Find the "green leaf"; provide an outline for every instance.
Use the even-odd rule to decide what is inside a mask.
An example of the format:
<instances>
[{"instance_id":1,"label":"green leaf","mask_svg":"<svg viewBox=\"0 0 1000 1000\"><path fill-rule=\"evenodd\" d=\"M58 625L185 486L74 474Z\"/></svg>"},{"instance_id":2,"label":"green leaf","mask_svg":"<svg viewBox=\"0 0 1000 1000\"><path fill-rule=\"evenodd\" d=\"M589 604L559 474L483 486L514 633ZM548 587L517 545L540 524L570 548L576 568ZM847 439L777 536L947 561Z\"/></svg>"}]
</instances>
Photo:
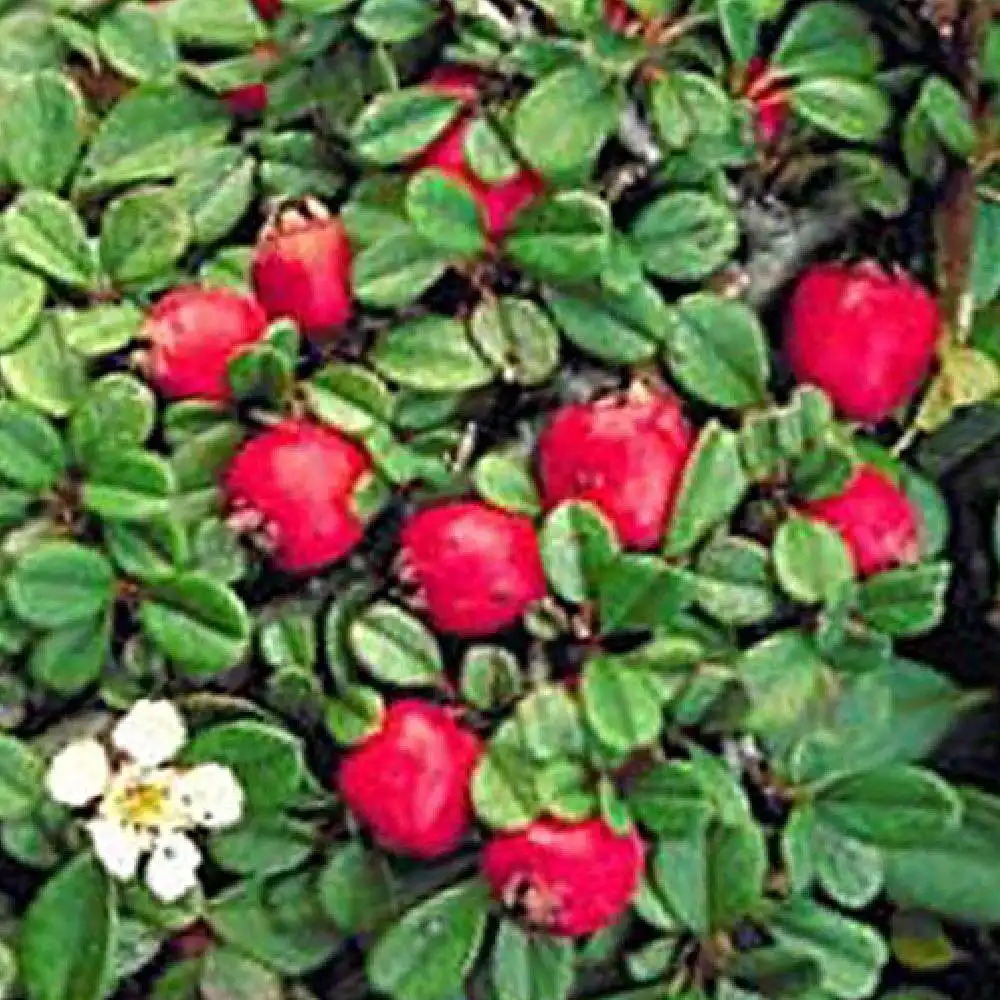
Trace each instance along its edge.
<instances>
[{"instance_id":1,"label":"green leaf","mask_svg":"<svg viewBox=\"0 0 1000 1000\"><path fill-rule=\"evenodd\" d=\"M589 277L596 277L604 270L609 253L612 222L608 205L594 195L580 191L564 191L538 199L518 214L513 229L504 242L504 249L511 259L530 273L544 280L577 283Z\"/></svg>"},{"instance_id":2,"label":"green leaf","mask_svg":"<svg viewBox=\"0 0 1000 1000\"><path fill-rule=\"evenodd\" d=\"M379 308L399 307L414 301L439 280L448 267L448 256L415 232L406 230L374 243L363 249L354 262L353 277L355 296L364 304Z\"/></svg>"},{"instance_id":3,"label":"green leaf","mask_svg":"<svg viewBox=\"0 0 1000 1000\"><path fill-rule=\"evenodd\" d=\"M705 829L714 810L712 803L698 777L686 761L659 762L630 782L627 792L628 805L635 818L654 834L669 840L683 839L691 830Z\"/></svg>"},{"instance_id":4,"label":"green leaf","mask_svg":"<svg viewBox=\"0 0 1000 1000\"><path fill-rule=\"evenodd\" d=\"M180 58L177 47L164 18L156 16L152 10L140 3L130 2L120 6L101 19L97 35L97 42L102 55L117 72L132 80L143 81L167 75L177 67Z\"/></svg>"},{"instance_id":5,"label":"green leaf","mask_svg":"<svg viewBox=\"0 0 1000 1000\"><path fill-rule=\"evenodd\" d=\"M488 891L480 881L471 881L447 889L411 910L377 942L366 963L369 982L374 989L396 1000L446 1000L461 993L465 978L471 970L485 935L488 911Z\"/></svg>"},{"instance_id":6,"label":"green leaf","mask_svg":"<svg viewBox=\"0 0 1000 1000\"><path fill-rule=\"evenodd\" d=\"M354 19L354 26L361 34L375 42L397 44L413 40L426 32L437 20L439 16L436 6L426 0L365 0Z\"/></svg>"},{"instance_id":7,"label":"green leaf","mask_svg":"<svg viewBox=\"0 0 1000 1000\"><path fill-rule=\"evenodd\" d=\"M944 612L944 604L951 573L950 563L936 562L902 567L878 574L863 583L858 592L858 608L863 618L875 628L894 636L912 636L928 631L939 622Z\"/></svg>"},{"instance_id":8,"label":"green leaf","mask_svg":"<svg viewBox=\"0 0 1000 1000\"><path fill-rule=\"evenodd\" d=\"M955 790L931 772L908 765L894 765L842 778L825 787L815 798L816 817L835 829L864 842L883 847L915 847L958 827L961 814L961 801Z\"/></svg>"},{"instance_id":9,"label":"green leaf","mask_svg":"<svg viewBox=\"0 0 1000 1000\"><path fill-rule=\"evenodd\" d=\"M824 665L806 637L796 630L778 632L750 647L740 658L737 665L737 673L748 694L751 709L744 725L766 738L771 736L778 738L790 729L794 731L806 719L808 710L820 695L825 677Z\"/></svg>"},{"instance_id":10,"label":"green leaf","mask_svg":"<svg viewBox=\"0 0 1000 1000\"><path fill-rule=\"evenodd\" d=\"M173 5L165 11L170 28L177 38L197 45L242 48L248 48L266 39L266 30L260 18L256 16L252 6L234 5L220 5L212 0L174 0Z\"/></svg>"},{"instance_id":11,"label":"green leaf","mask_svg":"<svg viewBox=\"0 0 1000 1000\"><path fill-rule=\"evenodd\" d=\"M763 546L748 539L737 537L727 537L711 543L703 549L698 558L696 583L697 601L706 612L724 624L738 626L749 625L766 619L775 612L777 601L771 577L768 552Z\"/></svg>"},{"instance_id":12,"label":"green leaf","mask_svg":"<svg viewBox=\"0 0 1000 1000\"><path fill-rule=\"evenodd\" d=\"M406 387L433 392L461 392L487 385L494 379L494 372L473 346L463 325L457 320L440 316L425 316L417 319L402 322L391 329L378 343L371 355L371 361L380 374Z\"/></svg>"},{"instance_id":13,"label":"green leaf","mask_svg":"<svg viewBox=\"0 0 1000 1000\"><path fill-rule=\"evenodd\" d=\"M7 581L7 595L16 614L30 624L45 628L58 628L91 619L108 606L114 596L112 568L106 559L95 550L70 541L47 541L30 550L19 560Z\"/></svg>"},{"instance_id":14,"label":"green leaf","mask_svg":"<svg viewBox=\"0 0 1000 1000\"><path fill-rule=\"evenodd\" d=\"M843 77L818 77L805 80L790 90L790 98L793 109L809 123L842 139L850 141L877 141L888 124L891 116L891 108L885 95L877 86Z\"/></svg>"},{"instance_id":15,"label":"green leaf","mask_svg":"<svg viewBox=\"0 0 1000 1000\"><path fill-rule=\"evenodd\" d=\"M11 177L20 187L58 191L63 185L75 164L83 143L82 124L84 111L81 97L61 73L44 71L19 77L4 104L4 123L3 146L5 163Z\"/></svg>"},{"instance_id":16,"label":"green leaf","mask_svg":"<svg viewBox=\"0 0 1000 1000\"><path fill-rule=\"evenodd\" d=\"M522 686L521 668L517 657L504 647L488 645L473 645L463 657L461 676L461 693L464 700L481 711L490 711L510 703L520 694Z\"/></svg>"},{"instance_id":17,"label":"green leaf","mask_svg":"<svg viewBox=\"0 0 1000 1000\"><path fill-rule=\"evenodd\" d=\"M238 664L248 650L250 638L250 625L246 608L233 591L202 574L189 572L158 584L140 606L139 615L144 631L159 651L165 656L184 674L194 677L207 677L223 672Z\"/></svg>"},{"instance_id":18,"label":"green leaf","mask_svg":"<svg viewBox=\"0 0 1000 1000\"><path fill-rule=\"evenodd\" d=\"M338 847L333 852L319 876L318 889L320 902L329 916L339 928L348 933L357 934L376 930L393 911L395 902L392 874L383 856L355 841Z\"/></svg>"},{"instance_id":19,"label":"green leaf","mask_svg":"<svg viewBox=\"0 0 1000 1000\"><path fill-rule=\"evenodd\" d=\"M700 935L707 935L714 930L727 929L758 908L763 898L763 883L767 868L766 849L761 831L754 825L715 824L707 828L702 827L687 831L683 838L661 840L654 855L653 872L656 885L669 909L682 924Z\"/></svg>"},{"instance_id":20,"label":"green leaf","mask_svg":"<svg viewBox=\"0 0 1000 1000\"><path fill-rule=\"evenodd\" d=\"M13 256L19 260L64 284L86 290L92 289L97 279L97 261L95 252L88 241L84 224L72 205L52 194L39 191L28 191L20 194L2 217L5 243Z\"/></svg>"},{"instance_id":21,"label":"green leaf","mask_svg":"<svg viewBox=\"0 0 1000 1000\"><path fill-rule=\"evenodd\" d=\"M143 319L143 313L131 303L94 305L84 310L61 309L54 312L55 324L67 347L85 357L98 357L112 353L126 346L139 332Z\"/></svg>"},{"instance_id":22,"label":"green leaf","mask_svg":"<svg viewBox=\"0 0 1000 1000\"><path fill-rule=\"evenodd\" d=\"M509 736L502 727L478 763L471 782L471 794L476 813L483 822L495 829L517 829L528 825L541 811L535 769L520 741L520 736Z\"/></svg>"},{"instance_id":23,"label":"green leaf","mask_svg":"<svg viewBox=\"0 0 1000 1000\"><path fill-rule=\"evenodd\" d=\"M352 436L360 437L391 420L394 406L392 395L382 380L362 366L335 363L322 368L302 386L311 412L320 420Z\"/></svg>"},{"instance_id":24,"label":"green leaf","mask_svg":"<svg viewBox=\"0 0 1000 1000\"><path fill-rule=\"evenodd\" d=\"M620 549L612 525L596 507L589 503L571 501L562 504L549 514L541 530L540 547L546 574L558 595L569 602L579 604L596 595L601 574Z\"/></svg>"},{"instance_id":25,"label":"green leaf","mask_svg":"<svg viewBox=\"0 0 1000 1000\"><path fill-rule=\"evenodd\" d=\"M355 148L360 155L378 165L387 166L404 160L421 151L440 135L455 117L460 105L458 99L421 87L410 88L380 94L370 101L352 127L351 136Z\"/></svg>"},{"instance_id":26,"label":"green leaf","mask_svg":"<svg viewBox=\"0 0 1000 1000\"><path fill-rule=\"evenodd\" d=\"M40 317L46 296L46 285L40 278L17 267L0 263L0 353L16 347L29 333Z\"/></svg>"},{"instance_id":27,"label":"green leaf","mask_svg":"<svg viewBox=\"0 0 1000 1000\"><path fill-rule=\"evenodd\" d=\"M472 471L472 481L480 496L494 506L533 517L541 512L541 503L529 465L525 457L515 451L490 451L478 461Z\"/></svg>"},{"instance_id":28,"label":"green leaf","mask_svg":"<svg viewBox=\"0 0 1000 1000\"><path fill-rule=\"evenodd\" d=\"M142 446L152 433L156 419L156 399L150 388L132 375L116 372L98 379L90 384L87 394L73 413L70 424L69 437L74 454L85 465L97 464L103 457L131 451Z\"/></svg>"},{"instance_id":29,"label":"green leaf","mask_svg":"<svg viewBox=\"0 0 1000 1000\"><path fill-rule=\"evenodd\" d=\"M36 755L25 743L11 735L0 734L0 820L4 821L22 818L30 814L44 794L43 769L42 763Z\"/></svg>"},{"instance_id":30,"label":"green leaf","mask_svg":"<svg viewBox=\"0 0 1000 1000\"><path fill-rule=\"evenodd\" d=\"M668 564L659 556L631 553L625 553L612 561L601 577L599 592L599 611L601 632L607 635L629 629L659 629L671 620L694 599L694 578L685 571Z\"/></svg>"},{"instance_id":31,"label":"green leaf","mask_svg":"<svg viewBox=\"0 0 1000 1000\"><path fill-rule=\"evenodd\" d=\"M384 705L382 697L375 689L359 684L341 685L340 697L328 700L323 717L327 727L334 739L339 743L349 746L359 744L380 729L384 713Z\"/></svg>"},{"instance_id":32,"label":"green leaf","mask_svg":"<svg viewBox=\"0 0 1000 1000\"><path fill-rule=\"evenodd\" d=\"M935 912L962 923L1000 925L1000 898L996 891L1000 873L1000 799L972 789L962 789L963 817L960 827L908 849L886 852L886 883L889 895L901 905Z\"/></svg>"},{"instance_id":33,"label":"green leaf","mask_svg":"<svg viewBox=\"0 0 1000 1000\"><path fill-rule=\"evenodd\" d=\"M975 152L978 142L977 133L967 103L954 85L940 76L934 75L925 79L916 105L926 117L938 138L949 151L960 157L969 157Z\"/></svg>"},{"instance_id":34,"label":"green leaf","mask_svg":"<svg viewBox=\"0 0 1000 1000\"><path fill-rule=\"evenodd\" d=\"M535 934L529 934L512 921L506 920L501 923L494 947L492 961L492 978L496 1000L565 1000L572 986L574 977L574 949L571 941Z\"/></svg>"},{"instance_id":35,"label":"green leaf","mask_svg":"<svg viewBox=\"0 0 1000 1000\"><path fill-rule=\"evenodd\" d=\"M65 472L66 457L59 433L46 418L29 407L12 400L2 400L0 404L0 467L4 479L33 492L42 492L54 486Z\"/></svg>"},{"instance_id":36,"label":"green leaf","mask_svg":"<svg viewBox=\"0 0 1000 1000\"><path fill-rule=\"evenodd\" d=\"M706 194L689 191L677 191L658 199L641 211L631 229L632 241L645 266L659 277L677 281L694 281L704 278L724 265L738 246L740 236L738 223L730 207Z\"/></svg>"},{"instance_id":37,"label":"green leaf","mask_svg":"<svg viewBox=\"0 0 1000 1000\"><path fill-rule=\"evenodd\" d=\"M813 77L823 75L849 75L861 78L873 75L881 55L877 32L873 31L869 20L859 8L833 0L822 0L803 7L787 26L769 61L786 74L795 77Z\"/></svg>"},{"instance_id":38,"label":"green leaf","mask_svg":"<svg viewBox=\"0 0 1000 1000\"><path fill-rule=\"evenodd\" d=\"M159 189L133 191L113 201L103 216L100 246L102 264L116 283L125 286L146 282L166 275L184 253L193 237L193 222L172 191Z\"/></svg>"},{"instance_id":39,"label":"green leaf","mask_svg":"<svg viewBox=\"0 0 1000 1000\"><path fill-rule=\"evenodd\" d=\"M884 877L884 868L881 851L870 845L846 836L825 826L817 825L813 833L811 847L817 880L822 889L837 903L851 909L860 909L872 903L881 890Z\"/></svg>"},{"instance_id":40,"label":"green leaf","mask_svg":"<svg viewBox=\"0 0 1000 1000\"><path fill-rule=\"evenodd\" d=\"M713 527L725 520L740 503L749 485L740 461L737 436L714 420L706 424L688 461L672 517L665 548L667 556L678 556L690 551Z\"/></svg>"},{"instance_id":41,"label":"green leaf","mask_svg":"<svg viewBox=\"0 0 1000 1000\"><path fill-rule=\"evenodd\" d=\"M96 860L89 855L81 855L71 861L48 882L35 897L28 909L20 933L18 949L20 972L29 1000L101 1000L108 985L117 932L117 923L113 890L107 875Z\"/></svg>"},{"instance_id":42,"label":"green leaf","mask_svg":"<svg viewBox=\"0 0 1000 1000\"><path fill-rule=\"evenodd\" d=\"M758 3L754 0L719 0L719 14L722 31L728 47L735 61L745 64L750 61L757 49L757 41L759 25Z\"/></svg>"},{"instance_id":43,"label":"green leaf","mask_svg":"<svg viewBox=\"0 0 1000 1000\"><path fill-rule=\"evenodd\" d=\"M564 67L542 78L520 102L514 116L514 135L517 146L529 162L543 174L556 180L582 179L588 176L602 147L615 129L621 105L621 98L606 78L590 65L581 63Z\"/></svg>"},{"instance_id":44,"label":"green leaf","mask_svg":"<svg viewBox=\"0 0 1000 1000\"><path fill-rule=\"evenodd\" d=\"M583 706L589 724L603 744L613 751L624 754L655 742L659 734L662 722L662 711L656 688L642 671L629 666L628 662L619 657L601 656L587 662L583 672L582 685Z\"/></svg>"},{"instance_id":45,"label":"green leaf","mask_svg":"<svg viewBox=\"0 0 1000 1000\"><path fill-rule=\"evenodd\" d=\"M199 152L222 142L232 125L223 103L172 81L152 81L136 88L116 103L101 125L91 143L83 164L78 184L100 189L145 180L174 177Z\"/></svg>"},{"instance_id":46,"label":"green leaf","mask_svg":"<svg viewBox=\"0 0 1000 1000\"><path fill-rule=\"evenodd\" d=\"M506 140L486 117L478 117L471 120L464 135L463 150L465 160L475 176L487 183L493 184L511 180L520 172L521 166L508 148Z\"/></svg>"},{"instance_id":47,"label":"green leaf","mask_svg":"<svg viewBox=\"0 0 1000 1000\"><path fill-rule=\"evenodd\" d=\"M251 719L244 719L218 725L196 734L182 753L187 764L218 763L232 768L244 792L249 809L256 813L270 813L285 807L294 801L304 780L306 768L300 741L285 730Z\"/></svg>"},{"instance_id":48,"label":"green leaf","mask_svg":"<svg viewBox=\"0 0 1000 1000\"><path fill-rule=\"evenodd\" d=\"M206 918L214 931L237 949L285 976L301 976L323 965L341 940L319 907L314 880L300 873L266 885L262 881L242 883L213 900L206 913Z\"/></svg>"},{"instance_id":49,"label":"green leaf","mask_svg":"<svg viewBox=\"0 0 1000 1000\"><path fill-rule=\"evenodd\" d=\"M769 374L769 355L765 332L755 314L741 303L706 293L698 293L681 299L673 313L665 348L666 359L672 373L689 392L714 405L729 408L741 408L763 403L766 399Z\"/></svg>"},{"instance_id":50,"label":"green leaf","mask_svg":"<svg viewBox=\"0 0 1000 1000\"><path fill-rule=\"evenodd\" d=\"M621 292L600 288L583 288L571 291L547 289L545 299L556 321L570 341L585 352L601 360L624 364L634 364L653 359L665 340L671 327L672 313L655 286L642 279Z\"/></svg>"},{"instance_id":51,"label":"green leaf","mask_svg":"<svg viewBox=\"0 0 1000 1000\"><path fill-rule=\"evenodd\" d=\"M200 246L212 244L230 234L249 208L253 198L256 162L239 148L224 147L210 151L191 164L189 169L180 176L172 191L178 204L189 215L193 228L193 241Z\"/></svg>"},{"instance_id":52,"label":"green leaf","mask_svg":"<svg viewBox=\"0 0 1000 1000\"><path fill-rule=\"evenodd\" d=\"M448 253L463 257L473 256L484 249L485 241L479 204L472 190L463 182L437 169L425 169L417 172L408 183L406 195L406 210L415 230L432 245Z\"/></svg>"},{"instance_id":53,"label":"green leaf","mask_svg":"<svg viewBox=\"0 0 1000 1000\"><path fill-rule=\"evenodd\" d=\"M798 899L787 902L770 916L769 929L779 944L814 959L821 968L823 989L841 1000L850 1000L871 995L877 987L882 969L889 959L887 945L875 930L806 899Z\"/></svg>"},{"instance_id":54,"label":"green leaf","mask_svg":"<svg viewBox=\"0 0 1000 1000\"><path fill-rule=\"evenodd\" d=\"M29 337L11 353L0 356L0 373L13 394L53 417L65 417L76 405L86 388L86 372L81 358L68 348L56 324L47 316Z\"/></svg>"},{"instance_id":55,"label":"green leaf","mask_svg":"<svg viewBox=\"0 0 1000 1000\"><path fill-rule=\"evenodd\" d=\"M348 629L348 638L353 653L378 680L399 686L424 686L436 684L440 679L444 666L441 652L435 637L422 623L393 604L382 601L372 605L355 618Z\"/></svg>"},{"instance_id":56,"label":"green leaf","mask_svg":"<svg viewBox=\"0 0 1000 1000\"><path fill-rule=\"evenodd\" d=\"M170 499L174 489L173 470L165 458L150 452L139 450L128 450L117 454L105 453L90 469L81 492L81 503L86 510L106 520L141 523L164 517L169 513Z\"/></svg>"},{"instance_id":57,"label":"green leaf","mask_svg":"<svg viewBox=\"0 0 1000 1000\"><path fill-rule=\"evenodd\" d=\"M505 380L528 386L540 384L551 376L559 364L560 348L557 330L541 308L528 298L501 297L483 300L472 315L470 332L474 342L487 360L501 371Z\"/></svg>"},{"instance_id":58,"label":"green leaf","mask_svg":"<svg viewBox=\"0 0 1000 1000\"><path fill-rule=\"evenodd\" d=\"M107 616L102 614L94 619L70 625L48 632L37 641L32 649L28 663L29 674L42 686L63 696L70 696L78 694L97 681L110 657L110 624Z\"/></svg>"},{"instance_id":59,"label":"green leaf","mask_svg":"<svg viewBox=\"0 0 1000 1000\"><path fill-rule=\"evenodd\" d=\"M825 524L799 517L793 517L780 526L774 542L773 555L776 574L784 590L796 600L809 604L827 601L835 597L854 574L851 556L839 532Z\"/></svg>"},{"instance_id":60,"label":"green leaf","mask_svg":"<svg viewBox=\"0 0 1000 1000\"><path fill-rule=\"evenodd\" d=\"M282 985L277 975L266 967L230 948L213 948L206 956L200 982L200 996L205 1000L282 1000Z\"/></svg>"}]
</instances>

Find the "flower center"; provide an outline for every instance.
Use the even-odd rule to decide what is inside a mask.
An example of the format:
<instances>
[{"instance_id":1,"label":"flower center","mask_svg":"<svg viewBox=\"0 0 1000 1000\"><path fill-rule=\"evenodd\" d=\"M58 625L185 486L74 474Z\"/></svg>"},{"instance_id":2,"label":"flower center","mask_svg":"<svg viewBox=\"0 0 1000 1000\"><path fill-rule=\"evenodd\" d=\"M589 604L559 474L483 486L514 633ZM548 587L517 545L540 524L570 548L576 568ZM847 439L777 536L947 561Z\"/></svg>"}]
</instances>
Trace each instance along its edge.
<instances>
[{"instance_id":1,"label":"flower center","mask_svg":"<svg viewBox=\"0 0 1000 1000\"><path fill-rule=\"evenodd\" d=\"M171 795L170 782L165 774L155 774L123 782L112 790L105 807L108 814L124 824L143 829L170 829L178 826L179 814Z\"/></svg>"}]
</instances>

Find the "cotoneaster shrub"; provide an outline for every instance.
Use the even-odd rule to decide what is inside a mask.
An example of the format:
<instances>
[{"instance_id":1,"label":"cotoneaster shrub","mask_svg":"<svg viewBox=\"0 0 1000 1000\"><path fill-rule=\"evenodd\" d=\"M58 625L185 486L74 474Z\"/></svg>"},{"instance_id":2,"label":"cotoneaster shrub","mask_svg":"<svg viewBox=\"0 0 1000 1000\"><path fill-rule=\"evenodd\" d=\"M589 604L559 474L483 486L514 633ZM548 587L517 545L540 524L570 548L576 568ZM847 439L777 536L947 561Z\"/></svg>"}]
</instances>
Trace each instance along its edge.
<instances>
[{"instance_id":1,"label":"cotoneaster shrub","mask_svg":"<svg viewBox=\"0 0 1000 1000\"><path fill-rule=\"evenodd\" d=\"M907 640L936 628L949 588L948 513L934 482L908 463L912 441L997 389L992 358L954 321L926 215L977 151L974 118L918 15L893 4L782 0L437 3L433 0L62 0L43 8L8 2L0 19L0 574L0 893L0 996L33 1000L310 1000L382 996L397 1000L855 1000L893 995L899 965L927 959L898 929L918 911L958 924L1000 924L1000 799L934 773L934 748L978 696L908 655Z\"/></svg>"}]
</instances>

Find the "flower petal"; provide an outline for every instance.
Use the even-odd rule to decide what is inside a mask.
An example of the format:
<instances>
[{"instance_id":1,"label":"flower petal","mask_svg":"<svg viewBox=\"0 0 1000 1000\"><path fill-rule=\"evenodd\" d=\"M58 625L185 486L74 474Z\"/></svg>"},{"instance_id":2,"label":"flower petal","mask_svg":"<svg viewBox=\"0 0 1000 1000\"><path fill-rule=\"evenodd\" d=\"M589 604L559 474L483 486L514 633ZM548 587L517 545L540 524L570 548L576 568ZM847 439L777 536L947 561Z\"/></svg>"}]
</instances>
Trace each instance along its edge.
<instances>
[{"instance_id":1,"label":"flower petal","mask_svg":"<svg viewBox=\"0 0 1000 1000\"><path fill-rule=\"evenodd\" d=\"M201 853L192 840L183 834L174 832L157 839L145 872L146 882L153 895L162 902L167 904L174 903L198 885L197 871L201 863Z\"/></svg>"},{"instance_id":2,"label":"flower petal","mask_svg":"<svg viewBox=\"0 0 1000 1000\"><path fill-rule=\"evenodd\" d=\"M235 825L242 816L244 797L243 791L234 774L228 767L215 763L209 763L195 767L178 777L176 792L181 808L186 811L194 823L214 829L219 829Z\"/></svg>"},{"instance_id":3,"label":"flower petal","mask_svg":"<svg viewBox=\"0 0 1000 1000\"><path fill-rule=\"evenodd\" d=\"M52 759L45 779L48 792L55 801L76 808L85 806L103 794L110 779L110 767L106 751L100 743L92 738L71 742Z\"/></svg>"},{"instance_id":4,"label":"flower petal","mask_svg":"<svg viewBox=\"0 0 1000 1000\"><path fill-rule=\"evenodd\" d=\"M119 721L112 733L112 740L115 746L142 767L156 767L171 759L187 741L187 731L184 721L172 703L165 700L144 700L137 701L124 718Z\"/></svg>"},{"instance_id":5,"label":"flower petal","mask_svg":"<svg viewBox=\"0 0 1000 1000\"><path fill-rule=\"evenodd\" d=\"M148 846L146 840L135 830L113 820L100 818L87 822L86 828L92 840L95 852L104 867L114 876L123 881L131 880L135 876L141 854Z\"/></svg>"}]
</instances>

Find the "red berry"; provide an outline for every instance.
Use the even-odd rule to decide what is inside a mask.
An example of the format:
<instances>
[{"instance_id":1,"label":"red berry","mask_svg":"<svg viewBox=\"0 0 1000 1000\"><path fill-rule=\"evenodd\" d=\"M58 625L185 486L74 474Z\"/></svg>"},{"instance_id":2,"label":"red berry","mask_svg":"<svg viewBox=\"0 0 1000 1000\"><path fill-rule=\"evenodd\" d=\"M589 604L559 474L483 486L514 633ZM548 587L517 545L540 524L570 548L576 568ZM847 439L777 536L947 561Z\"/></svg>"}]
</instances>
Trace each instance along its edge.
<instances>
[{"instance_id":1,"label":"red berry","mask_svg":"<svg viewBox=\"0 0 1000 1000\"><path fill-rule=\"evenodd\" d=\"M269 93L267 83L261 83L248 84L231 91L223 96L231 114L238 117L255 117L266 111L269 103Z\"/></svg>"},{"instance_id":2,"label":"red berry","mask_svg":"<svg viewBox=\"0 0 1000 1000\"><path fill-rule=\"evenodd\" d=\"M390 851L427 859L450 853L459 845L472 823L469 783L482 749L478 736L458 724L446 708L417 700L402 700L388 707L381 729L343 759L339 774L339 786L348 809L369 827L377 843Z\"/></svg>"},{"instance_id":3,"label":"red berry","mask_svg":"<svg viewBox=\"0 0 1000 1000\"><path fill-rule=\"evenodd\" d=\"M918 516L904 491L873 466L861 466L843 493L836 496L808 502L803 509L809 517L832 526L843 538L852 556L857 572L862 576L874 574L904 563L917 561L920 555Z\"/></svg>"},{"instance_id":4,"label":"red berry","mask_svg":"<svg viewBox=\"0 0 1000 1000\"><path fill-rule=\"evenodd\" d=\"M789 97L778 80L772 75L771 66L760 56L752 58L747 67L746 93L755 107L757 129L761 140L768 145L774 143L785 129L790 111Z\"/></svg>"},{"instance_id":5,"label":"red berry","mask_svg":"<svg viewBox=\"0 0 1000 1000\"><path fill-rule=\"evenodd\" d=\"M440 137L427 147L417 161L418 168L434 167L467 186L479 204L487 234L494 239L503 236L510 227L518 213L543 192L544 185L540 176L530 169L521 168L508 179L497 182L487 182L478 177L466 161L465 142L468 131L474 119L466 113L449 126ZM425 84L431 89L472 103L478 95L479 76L462 67L446 67L435 72Z\"/></svg>"},{"instance_id":6,"label":"red berry","mask_svg":"<svg viewBox=\"0 0 1000 1000\"><path fill-rule=\"evenodd\" d=\"M254 290L270 318L288 317L295 321L303 332L312 339L333 339L351 317L351 250L345 228L338 219L327 216L320 206L314 206L312 216L305 216L296 211L285 212L262 232L252 262Z\"/></svg>"},{"instance_id":7,"label":"red berry","mask_svg":"<svg viewBox=\"0 0 1000 1000\"><path fill-rule=\"evenodd\" d=\"M637 889L644 867L643 843L634 830L626 835L616 834L602 819L591 819L580 823L568 824L552 820L536 821L523 831L499 836L488 843L484 851L482 869L496 896L508 906L523 911L529 923L555 935L574 937L595 933L615 923L627 909Z\"/></svg>"},{"instance_id":8,"label":"red berry","mask_svg":"<svg viewBox=\"0 0 1000 1000\"><path fill-rule=\"evenodd\" d=\"M888 274L873 262L850 266L834 264L816 266L807 271L793 294L787 321L786 344L791 367L798 381L812 383L824 389L843 416L866 422L879 422L909 400L926 378L933 361L941 321L937 304L925 289L906 274Z\"/></svg>"},{"instance_id":9,"label":"red berry","mask_svg":"<svg viewBox=\"0 0 1000 1000\"><path fill-rule=\"evenodd\" d=\"M603 0L603 13L605 21L611 29L619 33L624 32L636 17L626 0Z\"/></svg>"},{"instance_id":10,"label":"red berry","mask_svg":"<svg viewBox=\"0 0 1000 1000\"><path fill-rule=\"evenodd\" d=\"M319 569L344 557L362 538L364 527L354 506L355 490L372 469L369 457L352 443L329 428L305 420L288 420L250 440L235 457L226 474L226 490L239 519L262 529L271 548L275 565L289 572L301 572Z\"/></svg>"},{"instance_id":11,"label":"red berry","mask_svg":"<svg viewBox=\"0 0 1000 1000\"><path fill-rule=\"evenodd\" d=\"M279 17L282 11L282 0L253 0L253 4L260 17L266 21L274 21Z\"/></svg>"},{"instance_id":12,"label":"red berry","mask_svg":"<svg viewBox=\"0 0 1000 1000\"><path fill-rule=\"evenodd\" d=\"M570 499L591 501L613 522L622 543L630 549L653 549L662 541L692 446L692 434L676 397L672 393L643 390L603 398L592 403L570 405L557 412L539 439L539 467L544 503L550 509Z\"/></svg>"},{"instance_id":13,"label":"red berry","mask_svg":"<svg viewBox=\"0 0 1000 1000\"><path fill-rule=\"evenodd\" d=\"M416 584L434 625L443 632L466 636L486 636L516 622L531 603L545 596L547 589L534 526L529 518L494 508L478 502L453 502L427 508L411 517L402 532L402 563L406 577Z\"/></svg>"},{"instance_id":14,"label":"red berry","mask_svg":"<svg viewBox=\"0 0 1000 1000\"><path fill-rule=\"evenodd\" d=\"M221 401L230 398L227 369L230 360L263 337L267 328L267 318L255 300L230 289L187 286L168 293L154 307L145 319L141 336L150 342L148 365L150 379L163 394L170 398L196 397Z\"/></svg>"}]
</instances>

